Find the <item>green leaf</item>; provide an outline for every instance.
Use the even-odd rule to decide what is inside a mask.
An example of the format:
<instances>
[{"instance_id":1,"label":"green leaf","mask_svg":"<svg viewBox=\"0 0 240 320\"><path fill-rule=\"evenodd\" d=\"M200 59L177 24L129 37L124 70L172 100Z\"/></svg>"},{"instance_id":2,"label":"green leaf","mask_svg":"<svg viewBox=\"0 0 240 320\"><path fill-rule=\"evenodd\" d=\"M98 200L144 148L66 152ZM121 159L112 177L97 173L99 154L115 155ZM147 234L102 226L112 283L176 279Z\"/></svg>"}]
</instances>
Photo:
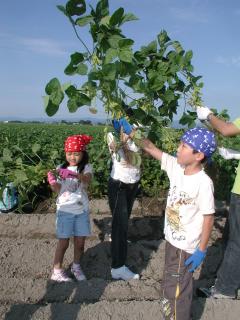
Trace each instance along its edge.
<instances>
[{"instance_id":1,"label":"green leaf","mask_svg":"<svg viewBox=\"0 0 240 320\"><path fill-rule=\"evenodd\" d=\"M169 67L168 63L161 61L160 61L157 66L157 72L162 73L160 74L165 74L167 71Z\"/></svg>"},{"instance_id":2,"label":"green leaf","mask_svg":"<svg viewBox=\"0 0 240 320\"><path fill-rule=\"evenodd\" d=\"M157 41L152 41L152 42L147 45L149 46L142 46L141 49L140 54L143 55L147 55L151 53L156 53L157 51Z\"/></svg>"},{"instance_id":3,"label":"green leaf","mask_svg":"<svg viewBox=\"0 0 240 320\"><path fill-rule=\"evenodd\" d=\"M96 16L99 17L103 17L109 14L109 9L108 0L100 0L97 5L96 8Z\"/></svg>"},{"instance_id":4,"label":"green leaf","mask_svg":"<svg viewBox=\"0 0 240 320\"><path fill-rule=\"evenodd\" d=\"M177 53L184 53L184 51L179 41L173 41L173 43L172 44Z\"/></svg>"},{"instance_id":5,"label":"green leaf","mask_svg":"<svg viewBox=\"0 0 240 320\"><path fill-rule=\"evenodd\" d=\"M152 41L147 47L149 53L153 53L157 52L157 41Z\"/></svg>"},{"instance_id":6,"label":"green leaf","mask_svg":"<svg viewBox=\"0 0 240 320\"><path fill-rule=\"evenodd\" d=\"M14 183L19 184L22 182L27 181L28 179L28 178L25 172L21 170L18 170L18 169L14 171L14 177L15 175Z\"/></svg>"},{"instance_id":7,"label":"green leaf","mask_svg":"<svg viewBox=\"0 0 240 320\"><path fill-rule=\"evenodd\" d=\"M119 44L118 42L120 48L128 47L133 45L134 43L135 42L131 39L123 39L119 40Z\"/></svg>"},{"instance_id":8,"label":"green leaf","mask_svg":"<svg viewBox=\"0 0 240 320\"><path fill-rule=\"evenodd\" d=\"M184 112L180 120L179 119L179 123L183 125L187 125L188 127L192 127L195 123L195 118L197 117L194 117L194 115L189 114L189 111L188 114Z\"/></svg>"},{"instance_id":9,"label":"green leaf","mask_svg":"<svg viewBox=\"0 0 240 320\"><path fill-rule=\"evenodd\" d=\"M117 57L118 53L118 51L117 50L113 48L109 48L106 52L105 57L105 63L107 64L111 62L112 62L113 59Z\"/></svg>"},{"instance_id":10,"label":"green leaf","mask_svg":"<svg viewBox=\"0 0 240 320\"><path fill-rule=\"evenodd\" d=\"M185 63L188 62L190 62L193 56L193 54L192 50L188 50L190 51L187 51L184 57L185 61Z\"/></svg>"},{"instance_id":11,"label":"green leaf","mask_svg":"<svg viewBox=\"0 0 240 320\"><path fill-rule=\"evenodd\" d=\"M70 59L71 57L71 62L74 66L75 65L83 61L84 61L84 56L83 54L79 52L74 52L76 53L71 54Z\"/></svg>"},{"instance_id":12,"label":"green leaf","mask_svg":"<svg viewBox=\"0 0 240 320\"><path fill-rule=\"evenodd\" d=\"M111 63L103 65L102 71L104 76L104 79L109 80L114 80L116 76L116 68L115 64Z\"/></svg>"},{"instance_id":13,"label":"green leaf","mask_svg":"<svg viewBox=\"0 0 240 320\"><path fill-rule=\"evenodd\" d=\"M63 13L67 16L68 16L67 12L65 7L61 5L57 5L56 7Z\"/></svg>"},{"instance_id":14,"label":"green leaf","mask_svg":"<svg viewBox=\"0 0 240 320\"><path fill-rule=\"evenodd\" d=\"M48 83L45 88L45 92L49 95L50 95L55 91L60 89L61 91L61 85L58 79L56 78L52 78L54 79L51 79Z\"/></svg>"},{"instance_id":15,"label":"green leaf","mask_svg":"<svg viewBox=\"0 0 240 320\"><path fill-rule=\"evenodd\" d=\"M60 105L60 104L64 98L64 94L61 89L61 86L60 88L52 92L49 98L50 101L55 105Z\"/></svg>"},{"instance_id":16,"label":"green leaf","mask_svg":"<svg viewBox=\"0 0 240 320\"><path fill-rule=\"evenodd\" d=\"M87 95L80 93L77 94L71 97L68 101L67 106L69 110L69 112L73 113L77 111L78 108L85 105L90 106L91 104L91 100Z\"/></svg>"},{"instance_id":17,"label":"green leaf","mask_svg":"<svg viewBox=\"0 0 240 320\"><path fill-rule=\"evenodd\" d=\"M11 162L12 160L12 151L11 153L10 149L4 148L3 151L3 155L2 160L5 162Z\"/></svg>"},{"instance_id":18,"label":"green leaf","mask_svg":"<svg viewBox=\"0 0 240 320\"><path fill-rule=\"evenodd\" d=\"M132 62L133 55L132 50L124 48L125 49L120 50L119 55L119 59L124 62Z\"/></svg>"},{"instance_id":19,"label":"green leaf","mask_svg":"<svg viewBox=\"0 0 240 320\"><path fill-rule=\"evenodd\" d=\"M101 78L102 77L100 72L95 70L94 68L93 70L88 73L88 77L89 81L96 80L100 80Z\"/></svg>"},{"instance_id":20,"label":"green leaf","mask_svg":"<svg viewBox=\"0 0 240 320\"><path fill-rule=\"evenodd\" d=\"M70 113L72 113L76 112L79 107L83 106L83 104L78 104L77 98L75 97L71 98L70 98L67 103L67 107L68 107Z\"/></svg>"},{"instance_id":21,"label":"green leaf","mask_svg":"<svg viewBox=\"0 0 240 320\"><path fill-rule=\"evenodd\" d=\"M76 52L70 56L71 60L67 67L65 68L64 73L67 75L73 75L77 73L78 73L78 66L83 60L84 62L84 55L82 53Z\"/></svg>"},{"instance_id":22,"label":"green leaf","mask_svg":"<svg viewBox=\"0 0 240 320\"><path fill-rule=\"evenodd\" d=\"M167 90L166 91L164 95L165 102L166 100L169 104L172 100L175 100L175 96L173 91L169 89Z\"/></svg>"},{"instance_id":23,"label":"green leaf","mask_svg":"<svg viewBox=\"0 0 240 320\"><path fill-rule=\"evenodd\" d=\"M91 99L86 95L82 93L80 93L78 97L79 104L80 102L83 106L84 105L90 106L91 104Z\"/></svg>"},{"instance_id":24,"label":"green leaf","mask_svg":"<svg viewBox=\"0 0 240 320\"><path fill-rule=\"evenodd\" d=\"M68 15L72 16L77 15L79 16L85 13L86 11L86 5L85 0L69 0L66 5L66 11Z\"/></svg>"},{"instance_id":25,"label":"green leaf","mask_svg":"<svg viewBox=\"0 0 240 320\"><path fill-rule=\"evenodd\" d=\"M44 102L47 109L49 110L49 107L52 111L54 109L52 105L59 106L59 105L62 101L64 97L64 95L61 88L61 85L58 79L56 78L51 79L45 88L46 93L49 95L49 100L48 100L45 98Z\"/></svg>"},{"instance_id":26,"label":"green leaf","mask_svg":"<svg viewBox=\"0 0 240 320\"><path fill-rule=\"evenodd\" d=\"M75 23L77 25L81 27L86 26L88 24L93 21L93 17L92 15L88 15L77 19Z\"/></svg>"},{"instance_id":27,"label":"green leaf","mask_svg":"<svg viewBox=\"0 0 240 320\"><path fill-rule=\"evenodd\" d=\"M67 75L72 75L76 74L77 68L75 65L74 67L71 63L65 68L64 73Z\"/></svg>"},{"instance_id":28,"label":"green leaf","mask_svg":"<svg viewBox=\"0 0 240 320\"><path fill-rule=\"evenodd\" d=\"M32 152L35 153L36 153L41 149L41 145L36 143L32 146Z\"/></svg>"},{"instance_id":29,"label":"green leaf","mask_svg":"<svg viewBox=\"0 0 240 320\"><path fill-rule=\"evenodd\" d=\"M121 23L124 13L124 9L120 7L121 8L119 8L115 11L111 17L109 23L110 21L110 25L114 26Z\"/></svg>"},{"instance_id":30,"label":"green leaf","mask_svg":"<svg viewBox=\"0 0 240 320\"><path fill-rule=\"evenodd\" d=\"M77 68L76 72L81 75L86 75L88 70L88 68L86 64L82 63L80 63L77 67Z\"/></svg>"},{"instance_id":31,"label":"green leaf","mask_svg":"<svg viewBox=\"0 0 240 320\"><path fill-rule=\"evenodd\" d=\"M23 159L19 157L19 158L16 159L16 164L17 166L21 166L23 162L22 160Z\"/></svg>"},{"instance_id":32,"label":"green leaf","mask_svg":"<svg viewBox=\"0 0 240 320\"><path fill-rule=\"evenodd\" d=\"M135 15L131 13L128 13L124 15L122 20L122 24L126 22L135 20L139 20Z\"/></svg>"},{"instance_id":33,"label":"green leaf","mask_svg":"<svg viewBox=\"0 0 240 320\"><path fill-rule=\"evenodd\" d=\"M162 46L166 44L167 42L171 40L168 35L166 31L164 30L163 29L157 37L159 45Z\"/></svg>"},{"instance_id":34,"label":"green leaf","mask_svg":"<svg viewBox=\"0 0 240 320\"><path fill-rule=\"evenodd\" d=\"M65 92L69 98L75 97L78 93L78 92L75 86L71 85L65 90Z\"/></svg>"},{"instance_id":35,"label":"green leaf","mask_svg":"<svg viewBox=\"0 0 240 320\"><path fill-rule=\"evenodd\" d=\"M45 111L47 114L47 115L51 117L52 116L57 113L58 109L59 109L59 105L57 105L53 104L51 100L49 98L48 101L46 105L45 106Z\"/></svg>"},{"instance_id":36,"label":"green leaf","mask_svg":"<svg viewBox=\"0 0 240 320\"><path fill-rule=\"evenodd\" d=\"M113 49L114 47L116 50L119 46L119 41L123 39L123 37L119 35L113 35L109 37L108 42Z\"/></svg>"},{"instance_id":37,"label":"green leaf","mask_svg":"<svg viewBox=\"0 0 240 320\"><path fill-rule=\"evenodd\" d=\"M108 26L110 22L110 16L106 16L102 18L100 22L100 25Z\"/></svg>"}]
</instances>

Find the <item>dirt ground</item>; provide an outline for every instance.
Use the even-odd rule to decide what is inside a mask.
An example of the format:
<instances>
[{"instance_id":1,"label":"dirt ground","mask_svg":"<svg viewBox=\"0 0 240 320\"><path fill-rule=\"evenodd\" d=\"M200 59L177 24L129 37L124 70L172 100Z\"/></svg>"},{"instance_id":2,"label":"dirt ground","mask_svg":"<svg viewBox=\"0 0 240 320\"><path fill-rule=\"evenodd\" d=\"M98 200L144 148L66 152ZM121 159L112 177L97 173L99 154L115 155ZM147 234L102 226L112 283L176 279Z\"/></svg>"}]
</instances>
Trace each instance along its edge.
<instances>
[{"instance_id":1,"label":"dirt ground","mask_svg":"<svg viewBox=\"0 0 240 320\"><path fill-rule=\"evenodd\" d=\"M129 320L156 320L163 320L159 300L161 296L161 285L164 259L163 218L164 199L145 199L136 202L129 225L129 248L127 264L134 270L141 274L141 280L123 281L112 281L110 275L110 265L111 261L109 235L111 228L111 218L106 200L92 201L91 206L92 236L86 240L85 253L81 261L82 267L87 277L87 281L58 284L49 280L56 243L54 206L47 203L42 203L37 212L29 214L0 214L0 318L8 320L44 320L48 319L59 320ZM194 273L194 296L192 308L192 314L193 320L200 319L217 320L222 319L239 320L240 300L219 300L198 298L196 294L198 287L205 285L209 286L213 284L217 269L221 261L224 249L222 235L226 217L227 208L220 205L215 219L215 223L207 256L201 269ZM65 258L65 268L68 270L72 257L73 250L71 242Z\"/></svg>"}]
</instances>

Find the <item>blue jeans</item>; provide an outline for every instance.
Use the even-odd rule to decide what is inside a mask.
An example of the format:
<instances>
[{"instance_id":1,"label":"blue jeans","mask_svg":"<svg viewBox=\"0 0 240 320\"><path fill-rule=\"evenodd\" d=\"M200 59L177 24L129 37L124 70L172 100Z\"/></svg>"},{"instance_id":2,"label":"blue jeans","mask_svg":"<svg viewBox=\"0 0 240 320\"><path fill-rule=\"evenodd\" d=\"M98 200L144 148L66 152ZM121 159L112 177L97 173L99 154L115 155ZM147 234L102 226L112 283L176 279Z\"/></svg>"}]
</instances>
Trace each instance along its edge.
<instances>
[{"instance_id":1,"label":"blue jeans","mask_svg":"<svg viewBox=\"0 0 240 320\"><path fill-rule=\"evenodd\" d=\"M237 289L240 287L240 195L232 193L231 198L229 214L229 237L223 260L217 274L217 279L215 285L216 290L223 294L231 296L236 294Z\"/></svg>"}]
</instances>

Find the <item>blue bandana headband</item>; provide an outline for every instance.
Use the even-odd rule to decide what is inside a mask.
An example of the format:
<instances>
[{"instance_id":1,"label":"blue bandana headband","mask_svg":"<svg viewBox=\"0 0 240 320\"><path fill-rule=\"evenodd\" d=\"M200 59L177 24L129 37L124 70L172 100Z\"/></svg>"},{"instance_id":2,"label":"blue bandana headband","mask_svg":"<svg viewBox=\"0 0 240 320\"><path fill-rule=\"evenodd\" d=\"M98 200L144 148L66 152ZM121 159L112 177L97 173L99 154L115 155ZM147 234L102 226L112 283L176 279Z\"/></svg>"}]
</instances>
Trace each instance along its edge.
<instances>
[{"instance_id":1,"label":"blue bandana headband","mask_svg":"<svg viewBox=\"0 0 240 320\"><path fill-rule=\"evenodd\" d=\"M199 152L201 152L208 158L210 158L216 149L216 142L214 133L204 128L196 128L198 127L191 129L186 131L181 138L181 140L195 150Z\"/></svg>"}]
</instances>

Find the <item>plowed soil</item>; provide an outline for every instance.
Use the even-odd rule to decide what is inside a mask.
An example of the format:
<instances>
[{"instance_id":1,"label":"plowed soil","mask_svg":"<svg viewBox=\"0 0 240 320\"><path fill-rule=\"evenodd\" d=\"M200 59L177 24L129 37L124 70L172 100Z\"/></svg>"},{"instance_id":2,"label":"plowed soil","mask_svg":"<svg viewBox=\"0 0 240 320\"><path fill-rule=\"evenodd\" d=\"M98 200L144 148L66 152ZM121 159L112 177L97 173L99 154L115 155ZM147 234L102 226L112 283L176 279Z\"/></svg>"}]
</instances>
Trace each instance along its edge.
<instances>
[{"instance_id":1,"label":"plowed soil","mask_svg":"<svg viewBox=\"0 0 240 320\"><path fill-rule=\"evenodd\" d=\"M0 214L0 319L17 320L27 320L31 319L42 320L51 319L56 320L111 320L140 320L163 320L159 300L161 296L161 287L164 259L163 215L164 201L151 202L151 200L146 201L142 204L136 203L129 224L129 247L127 264L134 270L141 274L141 280L123 281L112 281L110 275L110 267L111 263L109 235L111 228L111 218L108 208L107 202L104 200L91 203L92 236L86 240L85 252L81 262L82 267L87 277L87 281L58 284L49 280L56 246L55 231L55 219L54 208L42 205L37 212L29 214ZM199 286L209 286L213 284L217 269L221 261L224 248L222 234L225 221L225 210L219 210L216 216L208 253L202 268L194 273L194 296L192 308L192 315L193 319L219 320L224 319L239 320L240 300L219 300L199 298L196 293ZM71 242L64 261L64 266L68 272L72 259L73 247Z\"/></svg>"}]
</instances>

